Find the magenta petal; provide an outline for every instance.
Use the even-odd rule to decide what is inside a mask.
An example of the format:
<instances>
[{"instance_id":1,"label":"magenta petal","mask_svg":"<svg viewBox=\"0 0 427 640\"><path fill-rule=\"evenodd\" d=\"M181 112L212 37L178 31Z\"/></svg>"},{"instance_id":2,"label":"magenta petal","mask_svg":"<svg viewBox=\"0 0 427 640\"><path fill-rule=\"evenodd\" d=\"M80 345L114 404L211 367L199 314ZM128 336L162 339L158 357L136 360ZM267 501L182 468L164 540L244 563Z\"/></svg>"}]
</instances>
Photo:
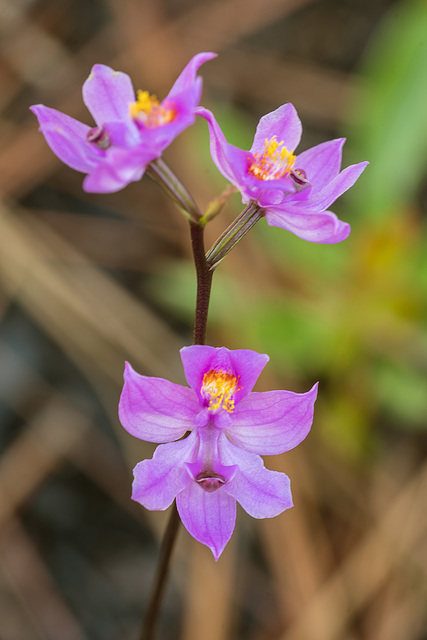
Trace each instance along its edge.
<instances>
[{"instance_id":1,"label":"magenta petal","mask_svg":"<svg viewBox=\"0 0 427 640\"><path fill-rule=\"evenodd\" d=\"M286 474L269 470L265 468L262 458L256 454L245 451L235 446L224 437L220 440L219 448L222 461L226 464L237 464L238 470L231 480L225 487L226 492L235 498L247 513L255 518L263 518L276 516L293 505L289 479Z\"/></svg>"},{"instance_id":2,"label":"magenta petal","mask_svg":"<svg viewBox=\"0 0 427 640\"><path fill-rule=\"evenodd\" d=\"M139 462L134 470L134 478L132 494L132 499L138 502L150 510L164 510L170 506L179 492L183 491L188 484L192 481L185 467L184 460L190 461L195 457L198 444L198 439L196 433L192 433L186 438L177 442L160 445L156 448L152 459Z\"/></svg>"},{"instance_id":3,"label":"magenta petal","mask_svg":"<svg viewBox=\"0 0 427 640\"><path fill-rule=\"evenodd\" d=\"M293 233L302 239L310 242L331 244L340 242L346 239L349 235L351 230L350 225L339 220L335 214L329 211L317 212L311 211L302 207L285 204L281 205L269 205L265 215L267 222L270 226L280 227Z\"/></svg>"},{"instance_id":4,"label":"magenta petal","mask_svg":"<svg viewBox=\"0 0 427 640\"><path fill-rule=\"evenodd\" d=\"M229 356L234 370L237 374L239 378L238 389L235 394L235 401L236 405L251 392L261 372L269 360L269 356L247 349L239 349L229 351Z\"/></svg>"},{"instance_id":5,"label":"magenta petal","mask_svg":"<svg viewBox=\"0 0 427 640\"><path fill-rule=\"evenodd\" d=\"M122 189L133 181L138 181L143 175L145 168L139 169L134 169L131 171L127 171L124 175L119 173L114 165L110 163L104 163L99 165L91 174L87 175L83 182L83 190L90 193L113 193Z\"/></svg>"},{"instance_id":6,"label":"magenta petal","mask_svg":"<svg viewBox=\"0 0 427 640\"><path fill-rule=\"evenodd\" d=\"M179 514L184 525L188 532L197 540L210 548L217 561L232 535L234 529L236 517L236 501L221 488L213 492L204 491L196 482L191 482L189 486L177 495L176 501Z\"/></svg>"},{"instance_id":7,"label":"magenta petal","mask_svg":"<svg viewBox=\"0 0 427 640\"><path fill-rule=\"evenodd\" d=\"M210 139L210 151L212 159L218 169L226 179L233 183L239 188L243 181L241 173L235 171L232 160L233 154L241 159L241 154L246 154L250 156L249 152L245 152L228 143L212 112L202 106L195 109L195 114L205 119L208 123Z\"/></svg>"},{"instance_id":8,"label":"magenta petal","mask_svg":"<svg viewBox=\"0 0 427 640\"><path fill-rule=\"evenodd\" d=\"M248 451L264 455L272 455L279 454L292 449L304 440L310 430L313 421L314 405L317 395L317 383L309 392L300 394L282 390L250 394L235 409L231 426L226 431L227 435L234 444Z\"/></svg>"},{"instance_id":9,"label":"magenta petal","mask_svg":"<svg viewBox=\"0 0 427 640\"><path fill-rule=\"evenodd\" d=\"M103 193L109 193L118 191L123 188L131 182L140 180L144 173L148 164L153 158L153 152L150 151L151 147L147 147L140 145L137 147L129 147L128 149L118 148L110 149L108 154L98 165L85 179L83 183L84 190L88 192Z\"/></svg>"},{"instance_id":10,"label":"magenta petal","mask_svg":"<svg viewBox=\"0 0 427 640\"><path fill-rule=\"evenodd\" d=\"M196 395L191 389L160 378L148 377L136 373L130 365L126 363L124 377L125 381L119 404L119 418L124 428L135 437L152 442L170 442L181 437L189 430L193 429L193 418L199 410L199 406Z\"/></svg>"},{"instance_id":11,"label":"magenta petal","mask_svg":"<svg viewBox=\"0 0 427 640\"><path fill-rule=\"evenodd\" d=\"M198 70L202 64L216 57L217 53L207 52L203 52L194 56L185 67L178 77L168 95L169 98L174 96L189 88L189 86L195 82Z\"/></svg>"},{"instance_id":12,"label":"magenta petal","mask_svg":"<svg viewBox=\"0 0 427 640\"><path fill-rule=\"evenodd\" d=\"M361 162L357 164L348 166L327 185L320 191L311 196L307 204L308 208L313 211L324 211L341 195L351 187L356 181L369 163L370 162Z\"/></svg>"},{"instance_id":13,"label":"magenta petal","mask_svg":"<svg viewBox=\"0 0 427 640\"><path fill-rule=\"evenodd\" d=\"M283 142L288 151L293 152L298 145L300 141L302 133L302 125L295 108L290 102L283 105L274 111L262 117L259 122L256 131L251 151L252 153L263 152L265 140L270 140L274 135L278 142Z\"/></svg>"},{"instance_id":14,"label":"magenta petal","mask_svg":"<svg viewBox=\"0 0 427 640\"><path fill-rule=\"evenodd\" d=\"M130 126L134 126L130 116L129 105L135 101L135 94L130 77L126 74L122 72L117 72L108 66L100 64L94 65L90 74L83 86L83 100L98 125L115 121L126 121Z\"/></svg>"},{"instance_id":15,"label":"magenta petal","mask_svg":"<svg viewBox=\"0 0 427 640\"><path fill-rule=\"evenodd\" d=\"M61 161L77 171L88 172L96 165L97 159L96 154L92 152L89 145L86 141L87 134L90 128L86 125L73 118L54 109L49 108L42 105L35 105L30 108L38 119L41 131L45 138L48 145Z\"/></svg>"},{"instance_id":16,"label":"magenta petal","mask_svg":"<svg viewBox=\"0 0 427 640\"><path fill-rule=\"evenodd\" d=\"M210 364L216 352L216 348L208 345L194 345L181 348L180 353L186 379L190 387L199 394L201 388L204 374L210 370Z\"/></svg>"},{"instance_id":17,"label":"magenta petal","mask_svg":"<svg viewBox=\"0 0 427 640\"><path fill-rule=\"evenodd\" d=\"M327 184L337 176L341 168L342 156L342 149L346 138L341 138L322 143L303 152L297 156L295 163L295 168L304 170L307 178L310 182L314 190L317 192L324 188Z\"/></svg>"},{"instance_id":18,"label":"magenta petal","mask_svg":"<svg viewBox=\"0 0 427 640\"><path fill-rule=\"evenodd\" d=\"M262 370L270 358L265 354L260 354L249 349L231 350L224 347L216 348L203 345L193 345L181 349L180 352L187 381L191 388L200 393L204 374L211 370L220 370L234 374L239 380L238 384L239 390L234 394L236 403L251 392L254 385Z\"/></svg>"},{"instance_id":19,"label":"magenta petal","mask_svg":"<svg viewBox=\"0 0 427 640\"><path fill-rule=\"evenodd\" d=\"M116 148L128 148L132 146L137 148L138 143L140 142L140 138L136 129L133 130L129 128L125 122L116 122L105 123L102 127L102 129L108 137L111 145L114 149L110 149L106 155L107 157Z\"/></svg>"}]
</instances>

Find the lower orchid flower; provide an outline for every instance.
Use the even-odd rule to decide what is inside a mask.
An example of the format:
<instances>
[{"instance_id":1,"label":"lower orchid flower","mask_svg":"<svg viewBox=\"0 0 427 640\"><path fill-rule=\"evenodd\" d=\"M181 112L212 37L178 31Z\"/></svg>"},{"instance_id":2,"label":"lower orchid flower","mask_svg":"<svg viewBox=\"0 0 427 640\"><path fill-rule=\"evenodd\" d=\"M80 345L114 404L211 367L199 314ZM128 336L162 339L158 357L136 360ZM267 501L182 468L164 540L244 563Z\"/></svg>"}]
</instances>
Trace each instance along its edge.
<instances>
[{"instance_id":1,"label":"lower orchid flower","mask_svg":"<svg viewBox=\"0 0 427 640\"><path fill-rule=\"evenodd\" d=\"M241 150L227 142L212 112L202 107L196 108L196 114L206 119L209 127L211 156L219 171L241 192L243 203L254 203L263 210L268 224L286 229L305 240L318 243L337 243L347 238L350 232L350 225L339 220L335 214L326 209L356 182L369 162L362 162L349 166L340 172L342 149L345 139L337 139L320 144L297 155L293 154L300 141L302 130L301 122L293 105L288 102L260 119L250 151Z\"/></svg>"},{"instance_id":2,"label":"lower orchid flower","mask_svg":"<svg viewBox=\"0 0 427 640\"><path fill-rule=\"evenodd\" d=\"M90 127L65 114L40 104L30 107L39 120L40 129L53 152L66 164L76 170L87 174L83 184L84 191L103 193L118 191L131 182L140 180L150 162L158 158L175 137L195 121L194 110L199 102L203 83L196 73L202 64L217 55L213 53L199 53L191 59L175 82L167 97L161 102L154 96L145 91L139 91L136 98L130 77L124 73L115 71L106 65L95 64L83 87L83 99L97 126Z\"/></svg>"},{"instance_id":3,"label":"lower orchid flower","mask_svg":"<svg viewBox=\"0 0 427 640\"><path fill-rule=\"evenodd\" d=\"M235 525L237 501L250 516L257 518L275 517L293 505L289 479L285 474L266 469L260 455L280 454L297 446L307 435L312 425L314 406L317 394L317 383L309 392L300 394L287 391L251 392L261 371L269 360L268 356L251 350L232 350L196 345L180 349L188 388L163 379L139 375L126 363L125 381L119 404L119 417L124 428L135 437L160 444L151 459L142 461L135 467L132 498L150 510L166 510L176 498L178 512L185 527L194 538L209 547L217 561L231 536Z\"/></svg>"}]
</instances>

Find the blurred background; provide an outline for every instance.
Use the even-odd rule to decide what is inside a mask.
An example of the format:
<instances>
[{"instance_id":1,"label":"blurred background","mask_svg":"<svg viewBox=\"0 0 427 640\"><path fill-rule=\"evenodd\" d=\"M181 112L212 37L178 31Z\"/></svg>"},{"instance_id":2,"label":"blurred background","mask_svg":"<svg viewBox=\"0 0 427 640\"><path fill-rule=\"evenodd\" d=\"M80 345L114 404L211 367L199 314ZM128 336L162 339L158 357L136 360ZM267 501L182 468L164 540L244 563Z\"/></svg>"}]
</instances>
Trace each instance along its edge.
<instances>
[{"instance_id":1,"label":"blurred background","mask_svg":"<svg viewBox=\"0 0 427 640\"><path fill-rule=\"evenodd\" d=\"M371 163L355 187L332 208L353 227L350 238L340 245L312 245L261 221L215 273L208 343L268 352L271 359L256 389L284 388L304 392L320 379L320 392L313 430L304 444L286 455L266 459L267 466L290 474L296 507L273 520L254 521L239 508L235 533L217 565L209 551L181 530L158 631L158 640L427 640L427 326L427 242L425 218L427 199L427 2L406 0L0 0L0 640L134 640L138 635L168 514L147 512L130 498L133 465L153 452L153 446L132 438L120 426L116 415L125 359L140 372L184 383L178 350L191 342L195 289L187 223L148 177L113 195L93 195L82 192L82 176L60 163L47 146L28 107L39 102L93 124L81 100L81 87L94 63L105 63L132 76L135 88L148 89L162 99L190 57L200 51L216 51L220 56L202 67L204 105L213 109L230 142L248 149L259 117L288 101L294 102L305 126L300 150L331 138L346 136L344 165L368 159ZM206 124L200 120L171 145L164 157L203 207L227 185L209 158ZM209 245L242 209L236 194L224 211L206 230Z\"/></svg>"}]
</instances>

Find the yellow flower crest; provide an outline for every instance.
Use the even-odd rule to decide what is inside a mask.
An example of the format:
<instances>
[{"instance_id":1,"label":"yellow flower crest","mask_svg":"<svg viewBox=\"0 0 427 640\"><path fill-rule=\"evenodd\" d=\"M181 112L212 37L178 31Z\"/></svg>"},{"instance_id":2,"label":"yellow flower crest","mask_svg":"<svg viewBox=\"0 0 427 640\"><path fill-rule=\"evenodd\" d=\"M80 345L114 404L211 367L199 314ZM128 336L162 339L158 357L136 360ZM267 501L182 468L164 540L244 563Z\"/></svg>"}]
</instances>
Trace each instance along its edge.
<instances>
[{"instance_id":1,"label":"yellow flower crest","mask_svg":"<svg viewBox=\"0 0 427 640\"><path fill-rule=\"evenodd\" d=\"M264 143L264 148L262 153L258 152L254 154L250 161L248 172L252 175L261 180L271 180L278 179L288 174L291 170L295 161L296 156L285 148L283 140L279 143L274 135L270 140L266 139Z\"/></svg>"},{"instance_id":2,"label":"yellow flower crest","mask_svg":"<svg viewBox=\"0 0 427 640\"><path fill-rule=\"evenodd\" d=\"M160 103L155 95L151 95L148 91L143 91L139 90L137 94L137 101L130 104L130 114L133 119L142 123L151 128L160 126L168 123L174 120L176 116L176 110L173 104Z\"/></svg>"},{"instance_id":3,"label":"yellow flower crest","mask_svg":"<svg viewBox=\"0 0 427 640\"><path fill-rule=\"evenodd\" d=\"M238 386L239 378L229 373L224 372L221 370L211 370L204 375L201 391L204 396L210 396L208 409L213 411L222 408L230 413L234 411L234 394L240 389Z\"/></svg>"}]
</instances>

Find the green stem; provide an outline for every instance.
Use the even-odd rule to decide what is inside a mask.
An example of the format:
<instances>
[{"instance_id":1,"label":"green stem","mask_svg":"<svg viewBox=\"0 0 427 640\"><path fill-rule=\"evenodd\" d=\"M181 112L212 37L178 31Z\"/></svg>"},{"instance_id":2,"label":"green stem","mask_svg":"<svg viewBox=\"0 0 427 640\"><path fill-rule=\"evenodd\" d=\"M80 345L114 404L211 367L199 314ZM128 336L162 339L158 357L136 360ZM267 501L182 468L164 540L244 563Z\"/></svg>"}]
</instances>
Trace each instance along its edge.
<instances>
[{"instance_id":1,"label":"green stem","mask_svg":"<svg viewBox=\"0 0 427 640\"><path fill-rule=\"evenodd\" d=\"M231 224L217 240L206 255L206 260L209 270L213 271L218 265L234 247L264 215L264 211L259 206L256 202L252 201L247 206L235 220Z\"/></svg>"},{"instance_id":2,"label":"green stem","mask_svg":"<svg viewBox=\"0 0 427 640\"><path fill-rule=\"evenodd\" d=\"M168 166L162 159L158 158L150 163L145 171L163 190L175 203L181 211L190 222L197 222L202 218L202 214L191 195L178 179Z\"/></svg>"}]
</instances>

